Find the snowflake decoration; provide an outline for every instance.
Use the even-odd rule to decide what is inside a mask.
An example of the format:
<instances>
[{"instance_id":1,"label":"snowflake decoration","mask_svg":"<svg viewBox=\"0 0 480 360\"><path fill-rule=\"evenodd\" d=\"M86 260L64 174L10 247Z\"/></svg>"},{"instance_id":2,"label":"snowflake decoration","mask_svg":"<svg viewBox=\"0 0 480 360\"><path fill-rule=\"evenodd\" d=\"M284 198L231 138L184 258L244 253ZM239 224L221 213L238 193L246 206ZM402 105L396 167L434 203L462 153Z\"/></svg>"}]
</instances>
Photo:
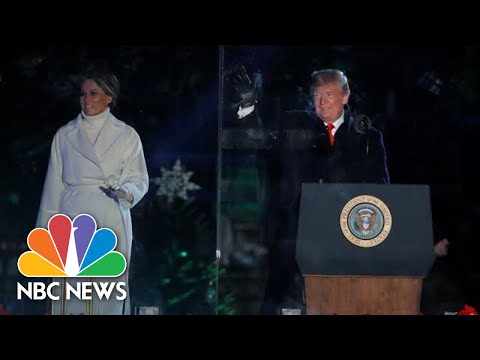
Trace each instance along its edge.
<instances>
[{"instance_id":1,"label":"snowflake decoration","mask_svg":"<svg viewBox=\"0 0 480 360\"><path fill-rule=\"evenodd\" d=\"M156 193L157 197L166 196L169 204L171 204L177 197L184 200L188 200L188 196L187 191L192 190L198 190L202 188L194 183L190 182L190 179L193 174L193 171L184 171L183 167L179 159L177 159L171 171L161 166L161 177L156 177L152 179L153 184L158 185Z\"/></svg>"}]
</instances>

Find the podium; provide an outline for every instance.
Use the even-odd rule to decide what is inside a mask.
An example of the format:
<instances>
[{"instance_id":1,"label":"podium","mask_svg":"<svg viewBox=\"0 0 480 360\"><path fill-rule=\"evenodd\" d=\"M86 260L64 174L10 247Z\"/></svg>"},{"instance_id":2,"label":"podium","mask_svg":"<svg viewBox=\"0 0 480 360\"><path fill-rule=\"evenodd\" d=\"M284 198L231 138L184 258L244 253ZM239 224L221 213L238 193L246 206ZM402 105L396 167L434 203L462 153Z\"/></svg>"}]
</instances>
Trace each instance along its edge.
<instances>
[{"instance_id":1,"label":"podium","mask_svg":"<svg viewBox=\"0 0 480 360\"><path fill-rule=\"evenodd\" d=\"M427 275L434 261L433 240L429 187L425 185L353 184L332 184L306 183L302 185L296 248L296 261L305 281L306 315L363 315L419 315L420 301L423 278Z\"/></svg>"}]
</instances>

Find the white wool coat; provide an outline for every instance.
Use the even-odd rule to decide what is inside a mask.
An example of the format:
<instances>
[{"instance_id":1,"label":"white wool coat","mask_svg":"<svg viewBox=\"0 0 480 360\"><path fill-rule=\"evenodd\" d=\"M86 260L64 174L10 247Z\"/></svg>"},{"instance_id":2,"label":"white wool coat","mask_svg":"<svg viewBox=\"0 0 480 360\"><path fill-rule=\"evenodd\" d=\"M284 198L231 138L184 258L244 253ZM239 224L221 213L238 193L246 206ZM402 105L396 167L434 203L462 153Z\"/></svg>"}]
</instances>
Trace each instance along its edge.
<instances>
[{"instance_id":1,"label":"white wool coat","mask_svg":"<svg viewBox=\"0 0 480 360\"><path fill-rule=\"evenodd\" d=\"M148 191L149 179L141 140L138 134L133 128L109 113L94 145L88 139L81 114L58 130L53 138L50 157L39 209L36 226L46 228L49 220L53 215L60 213L67 215L73 220L75 216L84 213L93 216L97 223L97 228L106 227L114 231L117 236L117 246L115 250L121 252L127 260L127 269L122 278L116 278L115 281L126 281L128 286L128 265L130 261L133 235L130 209L137 204ZM118 179L120 185L128 188L133 197L133 201L117 200L109 196L101 189L108 178L113 176ZM122 301L106 302L103 306L101 300L93 304L93 314L116 314L129 313L129 300L124 303ZM73 309L67 313L77 312Z\"/></svg>"}]
</instances>

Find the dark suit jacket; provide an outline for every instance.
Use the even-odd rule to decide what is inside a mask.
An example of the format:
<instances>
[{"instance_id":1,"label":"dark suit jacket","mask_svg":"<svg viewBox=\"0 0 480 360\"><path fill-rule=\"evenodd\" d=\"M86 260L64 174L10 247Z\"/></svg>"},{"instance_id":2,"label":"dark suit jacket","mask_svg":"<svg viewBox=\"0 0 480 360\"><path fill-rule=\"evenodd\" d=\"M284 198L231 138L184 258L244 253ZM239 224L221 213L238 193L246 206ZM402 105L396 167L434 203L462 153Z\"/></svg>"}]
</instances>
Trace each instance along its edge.
<instances>
[{"instance_id":1,"label":"dark suit jacket","mask_svg":"<svg viewBox=\"0 0 480 360\"><path fill-rule=\"evenodd\" d=\"M354 117L349 113L345 112L345 121L336 132L334 146L330 145L326 127L314 112L300 111L290 111L285 114L268 160L270 190L265 211L265 236L269 250L269 274L267 282L264 306L262 312L269 314L278 314L281 307L301 307L303 303L303 279L299 273L295 260L296 240L301 183L316 182L343 183L389 183L389 176L386 163L386 156L382 133L373 127L367 134L361 134L355 131L353 125Z\"/></svg>"}]
</instances>

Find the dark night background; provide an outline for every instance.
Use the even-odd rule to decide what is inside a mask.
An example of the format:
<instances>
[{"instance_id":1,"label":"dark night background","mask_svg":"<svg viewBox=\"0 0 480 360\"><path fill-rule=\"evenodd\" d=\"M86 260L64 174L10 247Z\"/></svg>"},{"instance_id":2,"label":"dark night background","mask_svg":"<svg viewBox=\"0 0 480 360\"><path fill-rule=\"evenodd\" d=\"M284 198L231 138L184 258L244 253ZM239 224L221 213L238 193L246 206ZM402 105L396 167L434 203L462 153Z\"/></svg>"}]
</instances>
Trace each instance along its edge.
<instances>
[{"instance_id":1,"label":"dark night background","mask_svg":"<svg viewBox=\"0 0 480 360\"><path fill-rule=\"evenodd\" d=\"M43 313L46 304L19 304L14 301L17 276L16 261L35 222L48 159L50 144L55 131L78 114L77 90L73 85L76 74L91 61L106 63L118 75L121 85L119 108L113 113L135 128L142 138L150 177L159 177L161 167L171 168L176 159L180 159L187 170L194 172L191 181L201 186L188 206L166 209L156 201L154 186L133 212L134 230L134 246L132 273L137 281L132 283L133 305L151 304L163 307L165 313L215 313L223 298L216 305L215 282L218 271L214 264L216 236L219 74L219 45L116 46L4 46L0 60L0 100L3 110L0 152L5 157L1 174L0 221L0 303L12 313ZM280 98L289 107L307 107L305 84L314 69L336 67L344 70L349 78L352 92L349 105L357 111L368 115L384 134L392 184L430 184L436 237L447 236L451 243L448 258L459 284L465 291L465 302L480 308L480 271L478 257L480 249L476 234L477 221L480 217L480 193L477 189L478 139L480 132L480 91L479 47L471 45L344 45L306 46L225 46L223 69L227 75L224 79L225 107L234 102L229 83L228 70L233 63L243 63L249 73L261 72L264 80L263 93L264 98ZM270 119L265 117L265 126L271 126Z\"/></svg>"}]
</instances>

